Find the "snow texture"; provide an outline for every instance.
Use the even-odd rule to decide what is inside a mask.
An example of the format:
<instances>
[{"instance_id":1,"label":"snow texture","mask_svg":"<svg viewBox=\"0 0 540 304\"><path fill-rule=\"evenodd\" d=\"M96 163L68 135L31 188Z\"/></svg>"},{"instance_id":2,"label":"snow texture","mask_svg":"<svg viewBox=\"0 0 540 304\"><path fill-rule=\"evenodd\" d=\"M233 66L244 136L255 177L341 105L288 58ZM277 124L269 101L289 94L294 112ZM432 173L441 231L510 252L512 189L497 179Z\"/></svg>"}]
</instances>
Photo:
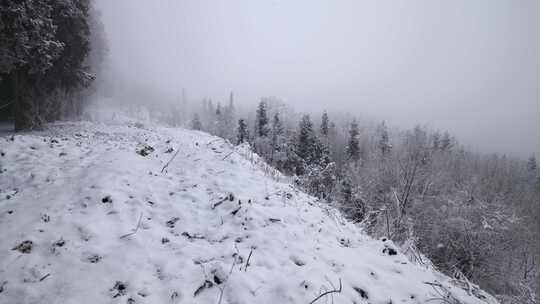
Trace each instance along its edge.
<instances>
[{"instance_id":1,"label":"snow texture","mask_svg":"<svg viewBox=\"0 0 540 304\"><path fill-rule=\"evenodd\" d=\"M0 304L63 303L310 303L325 291L340 290L319 298L315 303L365 303L378 304L401 303L496 303L495 299L473 286L457 285L449 278L431 269L412 263L389 241L371 239L353 224L346 221L332 208L301 192L277 172L266 165L244 145L236 148L223 140L201 132L137 124L106 124L79 122L52 125L47 131L0 136Z\"/></svg>"}]
</instances>

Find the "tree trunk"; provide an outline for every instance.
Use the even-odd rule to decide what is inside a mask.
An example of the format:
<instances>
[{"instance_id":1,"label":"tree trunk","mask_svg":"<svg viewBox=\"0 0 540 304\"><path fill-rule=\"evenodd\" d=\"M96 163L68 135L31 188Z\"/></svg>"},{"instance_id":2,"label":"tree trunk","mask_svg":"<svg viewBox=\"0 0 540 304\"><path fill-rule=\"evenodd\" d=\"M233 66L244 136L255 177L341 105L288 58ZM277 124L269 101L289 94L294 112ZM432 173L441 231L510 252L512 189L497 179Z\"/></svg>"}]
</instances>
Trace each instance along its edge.
<instances>
[{"instance_id":1,"label":"tree trunk","mask_svg":"<svg viewBox=\"0 0 540 304\"><path fill-rule=\"evenodd\" d=\"M24 107L20 92L20 80L19 71L15 71L13 77L12 82L12 86L14 97L14 119L15 131L19 131L23 130L27 127L28 123L25 119L24 111Z\"/></svg>"},{"instance_id":2,"label":"tree trunk","mask_svg":"<svg viewBox=\"0 0 540 304\"><path fill-rule=\"evenodd\" d=\"M27 91L31 89L29 88L27 80L25 77L26 73L23 73L23 71L18 70L14 72L12 83L13 84L14 102L14 121L15 131L30 130L34 128L38 122L34 118L32 106L30 98L31 94Z\"/></svg>"}]
</instances>

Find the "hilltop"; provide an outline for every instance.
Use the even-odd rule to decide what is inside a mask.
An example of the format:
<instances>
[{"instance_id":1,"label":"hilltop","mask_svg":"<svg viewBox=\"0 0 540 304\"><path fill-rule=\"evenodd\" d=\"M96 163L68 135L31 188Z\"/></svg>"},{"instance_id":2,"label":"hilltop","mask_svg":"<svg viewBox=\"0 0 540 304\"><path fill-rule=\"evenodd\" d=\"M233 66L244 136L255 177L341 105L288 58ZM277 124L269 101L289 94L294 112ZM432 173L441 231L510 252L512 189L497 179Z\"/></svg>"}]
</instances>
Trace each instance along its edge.
<instances>
[{"instance_id":1,"label":"hilltop","mask_svg":"<svg viewBox=\"0 0 540 304\"><path fill-rule=\"evenodd\" d=\"M373 240L357 226L347 221L333 208L304 193L284 176L266 164L246 146L234 146L222 139L201 132L136 123L108 124L77 122L50 125L46 131L1 136L0 142L0 303L311 303L367 303L378 304L401 303L461 303L474 304L497 303L493 298L473 285L460 284L429 267L413 263L389 239Z\"/></svg>"}]
</instances>

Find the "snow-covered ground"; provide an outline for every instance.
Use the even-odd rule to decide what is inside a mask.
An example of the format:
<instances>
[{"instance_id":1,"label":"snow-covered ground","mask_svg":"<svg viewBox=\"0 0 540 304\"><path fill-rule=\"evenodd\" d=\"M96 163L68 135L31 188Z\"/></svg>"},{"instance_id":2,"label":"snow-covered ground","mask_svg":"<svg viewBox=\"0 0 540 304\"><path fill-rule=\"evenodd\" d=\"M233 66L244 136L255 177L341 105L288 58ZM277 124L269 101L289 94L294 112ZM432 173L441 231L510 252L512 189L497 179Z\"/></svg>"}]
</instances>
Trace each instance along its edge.
<instances>
[{"instance_id":1,"label":"snow-covered ground","mask_svg":"<svg viewBox=\"0 0 540 304\"><path fill-rule=\"evenodd\" d=\"M343 220L337 212L298 190L263 163L245 147L234 147L220 139L200 132L136 124L110 125L91 123L65 123L51 126L47 131L0 137L0 303L311 303L370 303L374 304L421 303L497 303L490 296L472 287L454 285L448 277L410 262L388 241L370 239L356 226ZM322 293L332 290L339 291L316 299Z\"/></svg>"}]
</instances>

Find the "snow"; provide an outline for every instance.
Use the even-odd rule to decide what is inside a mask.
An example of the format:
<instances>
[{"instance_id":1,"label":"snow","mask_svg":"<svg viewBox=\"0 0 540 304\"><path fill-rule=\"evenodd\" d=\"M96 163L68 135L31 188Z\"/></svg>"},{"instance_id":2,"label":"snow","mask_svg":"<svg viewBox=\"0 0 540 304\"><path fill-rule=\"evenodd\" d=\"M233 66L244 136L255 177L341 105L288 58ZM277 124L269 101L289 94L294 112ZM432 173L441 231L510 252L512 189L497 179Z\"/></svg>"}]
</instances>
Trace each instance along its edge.
<instances>
[{"instance_id":1,"label":"snow","mask_svg":"<svg viewBox=\"0 0 540 304\"><path fill-rule=\"evenodd\" d=\"M365 235L360 228L346 221L332 208L303 193L244 146L234 147L223 140L201 132L150 125L78 122L51 125L47 131L0 137L0 239L0 303L309 303L323 292L339 288L341 282L341 291L320 298L316 303L451 303L439 299L445 290L462 303L497 303L492 297L479 290L453 284L451 279L434 270L411 263L390 241L376 240ZM150 154L144 156L136 152L144 149Z\"/></svg>"}]
</instances>

